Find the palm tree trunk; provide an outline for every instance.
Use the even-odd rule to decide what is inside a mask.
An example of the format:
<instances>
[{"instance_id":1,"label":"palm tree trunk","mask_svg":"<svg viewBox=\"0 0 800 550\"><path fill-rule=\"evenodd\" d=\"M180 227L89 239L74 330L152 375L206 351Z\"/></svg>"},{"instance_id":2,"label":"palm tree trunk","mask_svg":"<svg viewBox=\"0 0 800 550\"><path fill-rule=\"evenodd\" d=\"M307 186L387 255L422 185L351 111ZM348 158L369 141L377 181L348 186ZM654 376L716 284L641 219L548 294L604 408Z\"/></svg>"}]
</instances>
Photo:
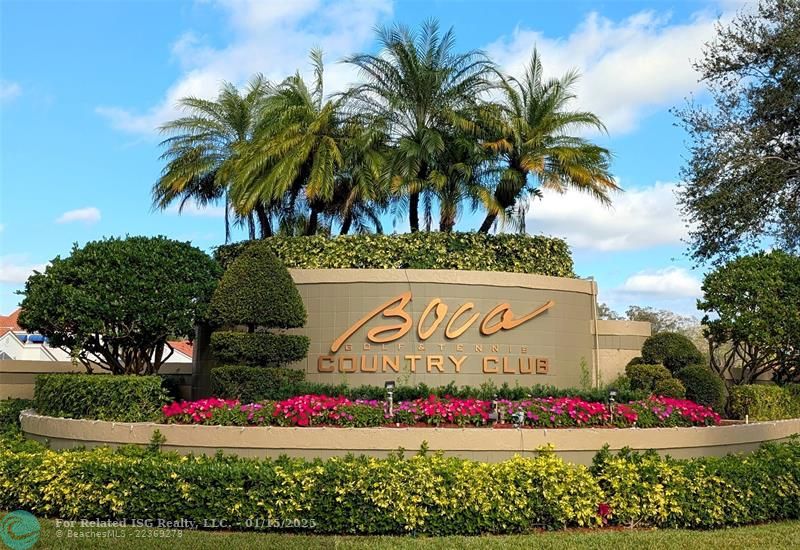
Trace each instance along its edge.
<instances>
[{"instance_id":1,"label":"palm tree trunk","mask_svg":"<svg viewBox=\"0 0 800 550\"><path fill-rule=\"evenodd\" d=\"M318 217L320 212L319 208L315 206L311 206L308 224L306 228L305 234L308 236L315 235L317 231L318 227Z\"/></svg>"},{"instance_id":2,"label":"palm tree trunk","mask_svg":"<svg viewBox=\"0 0 800 550\"><path fill-rule=\"evenodd\" d=\"M339 235L347 235L350 230L353 220L352 212L348 212L343 219L342 224Z\"/></svg>"},{"instance_id":3,"label":"palm tree trunk","mask_svg":"<svg viewBox=\"0 0 800 550\"><path fill-rule=\"evenodd\" d=\"M495 221L497 217L497 213L493 213L489 212L486 216L483 222L478 231L479 233L488 234L488 233Z\"/></svg>"},{"instance_id":4,"label":"palm tree trunk","mask_svg":"<svg viewBox=\"0 0 800 550\"><path fill-rule=\"evenodd\" d=\"M265 208L262 203L261 205L260 203L255 206L255 212L259 222L260 232L260 238L263 239L267 237L271 236L272 233L270 221Z\"/></svg>"},{"instance_id":5,"label":"palm tree trunk","mask_svg":"<svg viewBox=\"0 0 800 550\"><path fill-rule=\"evenodd\" d=\"M410 228L411 232L419 232L419 214L418 210L419 206L419 193L410 193L409 198L409 218Z\"/></svg>"}]
</instances>

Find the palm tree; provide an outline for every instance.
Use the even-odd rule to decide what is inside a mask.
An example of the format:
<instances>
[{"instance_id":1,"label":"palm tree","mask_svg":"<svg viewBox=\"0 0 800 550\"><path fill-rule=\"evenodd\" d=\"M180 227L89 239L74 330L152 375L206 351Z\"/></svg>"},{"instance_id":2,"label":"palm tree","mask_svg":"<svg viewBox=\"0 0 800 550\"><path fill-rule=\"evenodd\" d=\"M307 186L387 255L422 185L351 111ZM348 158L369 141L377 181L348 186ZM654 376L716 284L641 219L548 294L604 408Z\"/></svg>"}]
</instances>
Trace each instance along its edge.
<instances>
[{"instance_id":1,"label":"palm tree","mask_svg":"<svg viewBox=\"0 0 800 550\"><path fill-rule=\"evenodd\" d=\"M447 134L456 130L467 133L475 130L475 122L464 116L465 110L473 105L492 86L493 64L481 51L473 50L463 53L454 53L455 39L452 29L441 35L437 21L428 20L416 34L400 25L378 29L378 39L383 49L379 55L360 54L349 57L344 61L357 67L364 81L349 93L360 112L373 119L383 121L388 125L393 151L391 162L395 192L407 193L407 201L403 200L399 204L407 206L411 232L418 231L420 195L425 191L426 213L430 212L430 200L433 188L440 187L448 169L441 164L447 147Z\"/></svg>"},{"instance_id":2,"label":"palm tree","mask_svg":"<svg viewBox=\"0 0 800 550\"><path fill-rule=\"evenodd\" d=\"M251 139L254 129L259 121L259 114L268 89L268 84L262 75L256 75L249 83L243 94L231 83L224 83L216 100L206 100L188 96L180 100L180 106L187 114L160 127L160 132L173 135L161 142L161 146L166 148L160 159L168 161L152 191L154 207L164 210L177 200L181 211L191 201L204 206L224 198L226 243L230 238L230 207L229 194L233 177L232 166L236 156L236 150ZM253 239L256 225L252 215L255 211L262 237L271 234L270 209L272 205L256 202L249 211L236 213L236 223L248 225Z\"/></svg>"},{"instance_id":3,"label":"palm tree","mask_svg":"<svg viewBox=\"0 0 800 550\"><path fill-rule=\"evenodd\" d=\"M502 78L501 88L503 96L500 106L502 111L498 137L485 143L487 148L502 156L507 168L502 170L486 215L479 231L487 234L498 217L513 218L524 232L524 218L528 198L540 195L543 188L564 192L570 187L588 193L603 203L610 203L608 192L619 189L609 172L610 151L581 138L570 135L577 130L590 129L605 131L605 127L596 115L588 112L566 110L574 96L573 89L579 75L572 70L560 78L543 81L541 60L535 49L522 81L509 77Z\"/></svg>"},{"instance_id":4,"label":"palm tree","mask_svg":"<svg viewBox=\"0 0 800 550\"><path fill-rule=\"evenodd\" d=\"M298 72L272 89L263 103L260 115L261 122L255 131L254 140L240 148L241 157L236 166L233 201L238 211L245 211L262 201L279 201L288 196L291 209L299 198L304 198L309 210L305 234L315 234L319 226L319 218L333 197L335 177L344 164L343 153L345 118L342 106L344 97L325 100L323 89L323 64L321 50L312 50L310 57L314 68L314 81L310 87Z\"/></svg>"}]
</instances>

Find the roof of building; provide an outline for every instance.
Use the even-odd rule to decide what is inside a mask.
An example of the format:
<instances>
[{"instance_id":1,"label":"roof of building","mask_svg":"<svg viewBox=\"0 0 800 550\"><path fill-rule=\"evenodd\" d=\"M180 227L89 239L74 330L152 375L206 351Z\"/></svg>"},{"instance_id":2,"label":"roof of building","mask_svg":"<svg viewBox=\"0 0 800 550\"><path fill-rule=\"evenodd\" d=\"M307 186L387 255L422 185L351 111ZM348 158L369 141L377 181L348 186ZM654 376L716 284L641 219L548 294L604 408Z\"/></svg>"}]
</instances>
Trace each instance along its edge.
<instances>
[{"instance_id":1,"label":"roof of building","mask_svg":"<svg viewBox=\"0 0 800 550\"><path fill-rule=\"evenodd\" d=\"M0 329L9 329L2 332L4 333L9 330L18 331L22 330L18 323L18 318L22 308L18 308L13 312L6 316L0 314Z\"/></svg>"},{"instance_id":2,"label":"roof of building","mask_svg":"<svg viewBox=\"0 0 800 550\"><path fill-rule=\"evenodd\" d=\"M177 351L191 358L193 353L193 343L187 340L180 340L178 341L170 341L168 342L171 347Z\"/></svg>"}]
</instances>

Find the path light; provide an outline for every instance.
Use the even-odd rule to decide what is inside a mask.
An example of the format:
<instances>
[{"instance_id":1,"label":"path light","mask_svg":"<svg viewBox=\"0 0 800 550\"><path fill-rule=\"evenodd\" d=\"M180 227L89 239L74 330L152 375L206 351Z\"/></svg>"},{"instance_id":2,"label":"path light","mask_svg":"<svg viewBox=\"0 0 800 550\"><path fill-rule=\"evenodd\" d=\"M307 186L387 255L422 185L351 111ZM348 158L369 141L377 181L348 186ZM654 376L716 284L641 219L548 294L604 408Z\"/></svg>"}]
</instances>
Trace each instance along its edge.
<instances>
[{"instance_id":1,"label":"path light","mask_svg":"<svg viewBox=\"0 0 800 550\"><path fill-rule=\"evenodd\" d=\"M395 382L391 380L385 382L385 388L387 395L388 409L388 413L389 417L393 419L394 415L393 410L393 395L395 387Z\"/></svg>"},{"instance_id":2,"label":"path light","mask_svg":"<svg viewBox=\"0 0 800 550\"><path fill-rule=\"evenodd\" d=\"M518 409L512 416L514 426L519 429L523 426L525 418L525 413L523 409Z\"/></svg>"},{"instance_id":3,"label":"path light","mask_svg":"<svg viewBox=\"0 0 800 550\"><path fill-rule=\"evenodd\" d=\"M616 400L617 392L616 390L610 390L609 393L609 407L611 418L611 423L613 426L614 420L614 405Z\"/></svg>"}]
</instances>

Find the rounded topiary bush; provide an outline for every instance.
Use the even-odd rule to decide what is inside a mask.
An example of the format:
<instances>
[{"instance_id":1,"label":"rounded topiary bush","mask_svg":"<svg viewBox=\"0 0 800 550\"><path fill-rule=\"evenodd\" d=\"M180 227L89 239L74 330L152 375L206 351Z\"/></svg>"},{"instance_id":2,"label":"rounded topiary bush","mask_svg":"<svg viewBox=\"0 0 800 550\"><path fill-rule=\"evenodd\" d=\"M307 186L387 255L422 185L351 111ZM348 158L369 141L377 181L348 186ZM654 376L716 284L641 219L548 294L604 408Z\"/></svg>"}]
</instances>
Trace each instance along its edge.
<instances>
[{"instance_id":1,"label":"rounded topiary bush","mask_svg":"<svg viewBox=\"0 0 800 550\"><path fill-rule=\"evenodd\" d=\"M712 408L717 411L723 411L726 399L725 385L718 375L703 365L691 365L679 371L676 376L683 384L686 390L686 398L695 402Z\"/></svg>"},{"instance_id":2,"label":"rounded topiary bush","mask_svg":"<svg viewBox=\"0 0 800 550\"><path fill-rule=\"evenodd\" d=\"M704 362L704 356L691 340L682 334L670 332L662 332L649 337L644 343L642 349L642 357L645 363L652 364L662 364L673 374L688 366Z\"/></svg>"},{"instance_id":3,"label":"rounded topiary bush","mask_svg":"<svg viewBox=\"0 0 800 550\"><path fill-rule=\"evenodd\" d=\"M681 381L675 378L670 378L659 381L654 385L653 392L655 395L674 398L684 398L686 395L686 390Z\"/></svg>"},{"instance_id":4,"label":"rounded topiary bush","mask_svg":"<svg viewBox=\"0 0 800 550\"><path fill-rule=\"evenodd\" d=\"M626 374L630 381L630 388L633 390L642 390L648 392L655 392L656 386L665 381L672 379L671 373L663 365L657 364L629 364L626 368Z\"/></svg>"},{"instance_id":5,"label":"rounded topiary bush","mask_svg":"<svg viewBox=\"0 0 800 550\"><path fill-rule=\"evenodd\" d=\"M298 328L304 326L306 319L306 311L298 291L287 269L265 243L254 243L246 248L227 268L212 298L212 312L219 322L225 325L246 325L251 331L258 326L268 328Z\"/></svg>"},{"instance_id":6,"label":"rounded topiary bush","mask_svg":"<svg viewBox=\"0 0 800 550\"><path fill-rule=\"evenodd\" d=\"M303 335L285 334L275 334L267 332L250 333L231 331L218 331L211 334L210 345L215 356L221 363L257 366L276 366L301 360L306 357L309 346L309 338Z\"/></svg>"}]
</instances>

